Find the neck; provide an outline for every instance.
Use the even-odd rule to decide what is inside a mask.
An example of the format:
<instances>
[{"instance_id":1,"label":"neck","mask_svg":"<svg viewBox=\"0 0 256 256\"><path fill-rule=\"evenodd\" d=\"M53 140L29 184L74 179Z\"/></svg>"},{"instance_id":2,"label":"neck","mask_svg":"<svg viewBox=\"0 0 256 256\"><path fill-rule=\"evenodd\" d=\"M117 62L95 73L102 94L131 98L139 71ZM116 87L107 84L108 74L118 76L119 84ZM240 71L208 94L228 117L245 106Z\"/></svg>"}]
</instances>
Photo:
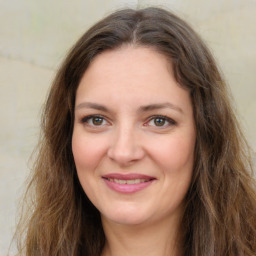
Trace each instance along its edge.
<instances>
[{"instance_id":1,"label":"neck","mask_svg":"<svg viewBox=\"0 0 256 256\"><path fill-rule=\"evenodd\" d=\"M106 243L103 251L102 256L139 256L143 255L152 256L158 255L159 256L178 256L182 255L181 248L178 237L179 224L179 220L165 221L161 221L161 223L153 223L150 225L124 225L118 224L102 218L102 222L106 238Z\"/></svg>"}]
</instances>

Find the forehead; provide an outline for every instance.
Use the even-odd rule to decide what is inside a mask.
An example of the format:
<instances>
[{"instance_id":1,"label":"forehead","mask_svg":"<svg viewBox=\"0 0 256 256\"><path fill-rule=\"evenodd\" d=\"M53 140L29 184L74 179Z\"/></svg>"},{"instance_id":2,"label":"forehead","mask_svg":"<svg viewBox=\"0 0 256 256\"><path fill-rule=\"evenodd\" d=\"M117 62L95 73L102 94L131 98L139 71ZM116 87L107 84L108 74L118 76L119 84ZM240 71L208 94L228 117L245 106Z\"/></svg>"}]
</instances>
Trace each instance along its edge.
<instances>
[{"instance_id":1,"label":"forehead","mask_svg":"<svg viewBox=\"0 0 256 256\"><path fill-rule=\"evenodd\" d=\"M113 63L114 64L118 63L119 65L123 64L128 66L132 60L133 61L133 65L137 70L139 65L136 65L139 60L139 64L144 62L144 66L147 64L151 66L154 65L156 68L160 63L160 66L165 65L172 73L172 65L170 60L163 54L158 51L154 48L149 46L145 46L128 44L129 45L123 45L120 47L112 50L108 50L104 51L96 56L91 62L87 70L93 69L95 65L100 66L101 64L104 68L111 67L109 64ZM139 71L143 71L142 67Z\"/></svg>"},{"instance_id":2,"label":"forehead","mask_svg":"<svg viewBox=\"0 0 256 256\"><path fill-rule=\"evenodd\" d=\"M85 72L79 85L87 84L89 90L89 84L97 85L104 85L109 87L112 83L119 82L119 87L128 83L127 89L132 88L134 84L138 88L140 82L146 82L147 78L153 79L152 83L156 83L156 87L160 85L158 80L169 79L173 79L173 73L171 63L166 57L152 48L139 46L126 45L117 49L105 51L94 58Z\"/></svg>"},{"instance_id":3,"label":"forehead","mask_svg":"<svg viewBox=\"0 0 256 256\"><path fill-rule=\"evenodd\" d=\"M121 98L123 100L118 104L136 104L147 105L149 101L153 101L149 103L167 102L170 100L178 103L188 99L189 102L188 92L181 87L174 78L172 67L170 61L164 55L149 47L133 46L125 46L118 49L106 51L96 56L84 74L78 87L76 98L76 102L79 103L84 100L96 101L108 101L108 103L112 103Z\"/></svg>"}]
</instances>

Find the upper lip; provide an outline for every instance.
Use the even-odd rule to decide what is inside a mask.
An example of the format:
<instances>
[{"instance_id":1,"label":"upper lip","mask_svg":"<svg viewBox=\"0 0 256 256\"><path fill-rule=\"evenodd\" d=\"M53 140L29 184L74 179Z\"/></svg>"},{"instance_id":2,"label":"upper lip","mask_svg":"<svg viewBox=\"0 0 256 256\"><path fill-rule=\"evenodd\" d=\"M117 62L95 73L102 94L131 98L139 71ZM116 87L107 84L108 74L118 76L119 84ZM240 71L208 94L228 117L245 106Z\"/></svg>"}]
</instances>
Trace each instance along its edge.
<instances>
[{"instance_id":1,"label":"upper lip","mask_svg":"<svg viewBox=\"0 0 256 256\"><path fill-rule=\"evenodd\" d=\"M156 179L155 177L147 175L134 173L127 174L117 173L111 173L109 174L103 175L102 177L106 179L110 179L127 180L131 180L140 179L151 180Z\"/></svg>"}]
</instances>

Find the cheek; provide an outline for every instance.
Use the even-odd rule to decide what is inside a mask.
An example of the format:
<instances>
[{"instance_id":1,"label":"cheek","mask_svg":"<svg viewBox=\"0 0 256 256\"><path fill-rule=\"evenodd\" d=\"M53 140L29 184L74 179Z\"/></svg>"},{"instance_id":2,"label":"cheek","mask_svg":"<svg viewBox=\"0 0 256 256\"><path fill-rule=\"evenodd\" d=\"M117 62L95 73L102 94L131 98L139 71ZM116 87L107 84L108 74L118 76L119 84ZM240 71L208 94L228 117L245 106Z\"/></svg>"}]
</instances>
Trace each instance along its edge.
<instances>
[{"instance_id":1,"label":"cheek","mask_svg":"<svg viewBox=\"0 0 256 256\"><path fill-rule=\"evenodd\" d=\"M97 138L93 138L90 136L86 136L82 131L81 133L75 130L74 131L72 141L72 150L75 163L77 172L78 178L82 187L84 191L91 201L96 202L95 198L97 198L97 190L95 193L95 186L97 186L97 179L95 179L98 175L97 168L102 158L104 148L103 147L103 143L98 141Z\"/></svg>"},{"instance_id":2,"label":"cheek","mask_svg":"<svg viewBox=\"0 0 256 256\"><path fill-rule=\"evenodd\" d=\"M178 137L173 137L169 139L164 139L158 142L159 147L155 147L155 142L151 147L151 156L157 161L159 165L161 165L164 170L174 172L183 170L190 170L193 168L194 156L194 149L195 141L194 136L188 137L180 136L176 136Z\"/></svg>"},{"instance_id":3,"label":"cheek","mask_svg":"<svg viewBox=\"0 0 256 256\"><path fill-rule=\"evenodd\" d=\"M183 136L184 137L177 136L163 142L162 145L161 150L155 152L157 155L157 162L159 166L161 166L163 176L164 176L163 190L164 192L162 196L164 200L165 205L170 205L171 209L179 206L184 198L190 185L193 171L194 159L194 151L195 139L193 136L189 137Z\"/></svg>"},{"instance_id":4,"label":"cheek","mask_svg":"<svg viewBox=\"0 0 256 256\"><path fill-rule=\"evenodd\" d=\"M93 138L86 136L81 136L78 132L74 131L72 139L72 150L76 167L78 172L89 170L90 170L96 167L105 151L105 145L103 140L98 138L97 137Z\"/></svg>"}]
</instances>

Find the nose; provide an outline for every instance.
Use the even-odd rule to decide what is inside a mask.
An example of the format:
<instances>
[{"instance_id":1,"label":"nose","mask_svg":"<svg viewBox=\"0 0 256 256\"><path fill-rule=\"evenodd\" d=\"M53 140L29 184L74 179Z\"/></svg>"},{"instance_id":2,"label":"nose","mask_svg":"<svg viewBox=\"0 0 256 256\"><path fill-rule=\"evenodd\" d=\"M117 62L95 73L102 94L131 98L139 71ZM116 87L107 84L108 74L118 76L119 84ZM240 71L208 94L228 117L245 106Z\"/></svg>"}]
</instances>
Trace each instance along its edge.
<instances>
[{"instance_id":1,"label":"nose","mask_svg":"<svg viewBox=\"0 0 256 256\"><path fill-rule=\"evenodd\" d=\"M114 161L121 166L128 166L140 160L144 157L145 153L143 146L140 139L139 140L139 136L138 132L136 132L135 128L130 127L130 128L126 126L127 127L121 127L115 131L113 136L112 137L111 145L110 146L108 150L108 157L112 160Z\"/></svg>"}]
</instances>

